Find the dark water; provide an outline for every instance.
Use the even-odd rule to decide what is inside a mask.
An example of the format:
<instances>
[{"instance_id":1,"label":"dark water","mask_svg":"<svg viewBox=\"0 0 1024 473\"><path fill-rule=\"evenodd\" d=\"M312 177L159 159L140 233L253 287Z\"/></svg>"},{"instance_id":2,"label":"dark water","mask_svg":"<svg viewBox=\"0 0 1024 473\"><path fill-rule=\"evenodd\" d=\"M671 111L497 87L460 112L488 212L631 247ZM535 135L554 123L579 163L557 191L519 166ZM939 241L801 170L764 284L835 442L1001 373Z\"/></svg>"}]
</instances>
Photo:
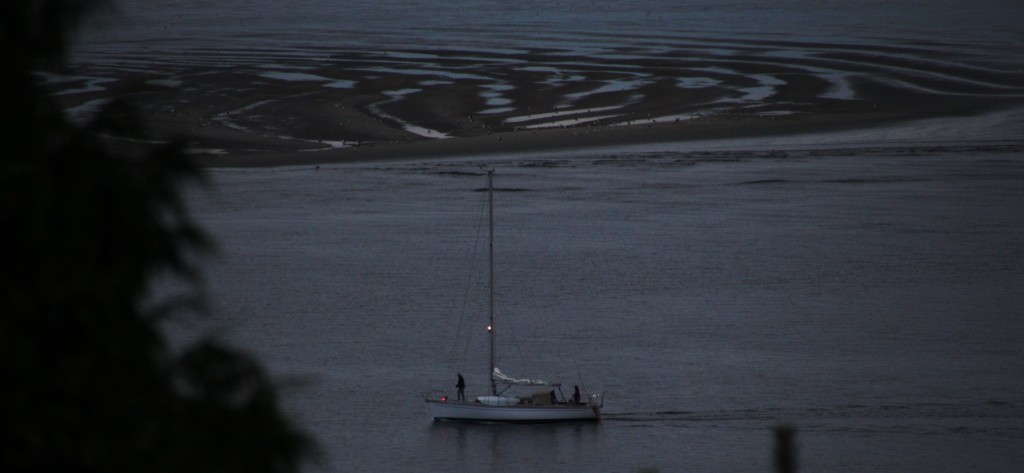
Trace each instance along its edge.
<instances>
[{"instance_id":1,"label":"dark water","mask_svg":"<svg viewBox=\"0 0 1024 473\"><path fill-rule=\"evenodd\" d=\"M116 16L101 16L84 36L87 51L98 46L140 51L177 52L188 49L192 55L211 55L243 49L293 51L321 47L379 50L416 48L495 49L551 46L558 48L595 48L626 45L641 46L676 38L703 38L709 40L768 39L849 44L915 44L923 49L941 43L948 54L964 48L985 56L1011 52L1008 48L1022 41L1019 20L1024 7L1016 0L893 0L868 4L843 0L780 0L767 3L754 0L567 0L563 1L383 0L303 0L292 2L227 0L216 2L201 0L119 0Z\"/></svg>"},{"instance_id":2,"label":"dark water","mask_svg":"<svg viewBox=\"0 0 1024 473\"><path fill-rule=\"evenodd\" d=\"M770 471L772 428L782 423L797 427L800 464L803 471L1017 471L1024 460L1024 207L1024 151L1017 140L972 143L910 143L839 148L818 145L744 149L664 148L477 160L214 171L215 190L195 197L193 208L222 244L222 255L207 268L218 331L264 359L279 377L306 381L287 390L288 407L327 452L325 471L636 471L643 466L668 471ZM431 422L419 394L434 388L451 389L456 369L466 374L470 395L485 390L483 277L472 263L483 202L481 164L497 168L496 253L501 369L510 374L558 379L606 393L606 419L598 425L526 426L463 425Z\"/></svg>"},{"instance_id":3,"label":"dark water","mask_svg":"<svg viewBox=\"0 0 1024 473\"><path fill-rule=\"evenodd\" d=\"M584 154L387 164L214 171L214 190L194 195L193 209L220 242L222 254L207 267L215 331L260 356L289 387L284 394L291 413L319 440L327 459L312 471L638 471L770 471L772 428L782 422L797 427L800 465L804 471L1017 471L1024 460L1024 213L1024 134L1019 115L1013 124L971 121L864 136L838 147L828 139L695 148L672 145ZM382 57L403 68L431 61L408 51L456 50L472 69L512 50L586 57L611 69L651 56L690 49L703 60L733 61L740 52L758 55L768 66L811 63L845 101L857 98L842 85L866 72L912 92L1019 97L1022 3L1011 0L918 2L779 1L469 2L326 1L268 2L177 0L124 0L120 18L99 20L75 51L78 62L145 74L179 65L216 68L238 63L299 72L340 51L399 51ZM466 374L470 395L485 389L483 282L472 262L482 207L483 163L498 170L497 226L498 309L502 338L499 367L513 375L556 378L606 393L606 419L598 425L516 426L433 424L420 393L453 385L456 369Z\"/></svg>"},{"instance_id":4,"label":"dark water","mask_svg":"<svg viewBox=\"0 0 1024 473\"><path fill-rule=\"evenodd\" d=\"M346 58L373 59L386 74L446 73L505 85L501 65L550 70L553 80L565 80L581 68L634 79L665 76L668 71L646 68L670 58L690 76L678 85L689 89L707 84L707 74L744 75L742 92L760 97L795 73L812 73L831 85L829 98L852 99L851 83L865 78L915 94L1020 98L1024 30L1017 19L1024 16L1024 4L1015 0L896 0L868 4L843 0L720 1L714 0L535 1L414 0L297 1L120 0L115 11L98 15L84 28L73 51L74 62L85 67L90 90L106 88L103 81L129 72L173 88L181 73L195 74L194 66L218 71L231 66L254 66L280 80L309 81L309 76L296 75ZM437 53L456 60L454 64L437 64ZM533 53L533 62L524 62L520 54ZM338 82L329 82L325 87L346 88ZM565 58L576 58L579 63L564 63Z\"/></svg>"}]
</instances>

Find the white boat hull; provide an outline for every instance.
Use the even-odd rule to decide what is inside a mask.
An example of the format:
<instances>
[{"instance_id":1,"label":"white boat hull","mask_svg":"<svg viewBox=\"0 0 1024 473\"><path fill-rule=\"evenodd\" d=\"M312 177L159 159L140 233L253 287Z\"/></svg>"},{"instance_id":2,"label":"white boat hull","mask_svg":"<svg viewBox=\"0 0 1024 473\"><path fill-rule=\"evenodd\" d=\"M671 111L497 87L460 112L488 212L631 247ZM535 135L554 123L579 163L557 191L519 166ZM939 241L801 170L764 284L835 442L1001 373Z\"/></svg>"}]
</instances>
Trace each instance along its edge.
<instances>
[{"instance_id":1,"label":"white boat hull","mask_svg":"<svg viewBox=\"0 0 1024 473\"><path fill-rule=\"evenodd\" d=\"M444 400L434 400L428 399L426 402L431 415L435 421L448 420L488 422L520 422L529 423L579 421L595 421L600 420L600 406L563 404L549 405L533 405L523 404L511 406L496 406L475 402Z\"/></svg>"}]
</instances>

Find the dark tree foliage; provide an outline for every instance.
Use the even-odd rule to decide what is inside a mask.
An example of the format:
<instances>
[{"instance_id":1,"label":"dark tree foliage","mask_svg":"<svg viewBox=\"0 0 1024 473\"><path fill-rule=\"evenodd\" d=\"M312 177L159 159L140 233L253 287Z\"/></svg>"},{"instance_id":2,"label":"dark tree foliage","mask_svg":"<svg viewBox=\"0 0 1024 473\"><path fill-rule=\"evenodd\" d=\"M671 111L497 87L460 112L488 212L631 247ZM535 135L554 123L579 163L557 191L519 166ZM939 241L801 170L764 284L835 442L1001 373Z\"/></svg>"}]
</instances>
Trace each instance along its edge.
<instances>
[{"instance_id":1,"label":"dark tree foliage","mask_svg":"<svg viewBox=\"0 0 1024 473\"><path fill-rule=\"evenodd\" d=\"M210 339L177 352L171 350L157 324L164 315L181 311L182 305L153 305L150 286L155 277L174 276L199 295L195 259L210 247L200 229L189 219L182 198L182 184L201 181L201 173L176 143L147 147L125 146L122 137L143 137L137 114L125 103L113 102L86 125L71 123L41 88L34 71L61 65L75 23L100 2L85 0L2 0L0 8L0 95L0 350L0 471L221 472L296 472L312 451L309 442L282 414L273 384L258 363Z\"/></svg>"}]
</instances>

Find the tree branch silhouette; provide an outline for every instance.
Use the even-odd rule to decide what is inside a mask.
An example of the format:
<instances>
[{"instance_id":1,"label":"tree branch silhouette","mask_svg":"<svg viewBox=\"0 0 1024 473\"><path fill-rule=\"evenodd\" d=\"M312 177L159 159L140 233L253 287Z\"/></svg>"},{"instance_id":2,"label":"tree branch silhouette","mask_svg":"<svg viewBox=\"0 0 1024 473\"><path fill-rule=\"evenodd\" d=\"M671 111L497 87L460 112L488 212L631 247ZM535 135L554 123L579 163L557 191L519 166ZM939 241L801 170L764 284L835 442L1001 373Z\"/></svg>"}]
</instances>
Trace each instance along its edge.
<instances>
[{"instance_id":1,"label":"tree branch silhouette","mask_svg":"<svg viewBox=\"0 0 1024 473\"><path fill-rule=\"evenodd\" d=\"M197 259L212 249L209 239L188 216L181 186L204 181L202 174L177 141L151 146L125 146L125 138L145 138L139 115L127 102L114 100L86 124L73 124L40 85L38 71L63 64L71 35L83 16L107 4L96 0L6 0L0 8L0 45L6 56L0 77L0 277L0 372L6 386L0 405L0 471L168 471L212 472L243 471L293 472L314 455L313 443L283 415L273 383L258 362L214 340L203 340L179 353L172 352L158 324L165 315L189 308L178 304L153 304L151 286L155 278L170 275L189 288L191 303L202 298Z\"/></svg>"}]
</instances>

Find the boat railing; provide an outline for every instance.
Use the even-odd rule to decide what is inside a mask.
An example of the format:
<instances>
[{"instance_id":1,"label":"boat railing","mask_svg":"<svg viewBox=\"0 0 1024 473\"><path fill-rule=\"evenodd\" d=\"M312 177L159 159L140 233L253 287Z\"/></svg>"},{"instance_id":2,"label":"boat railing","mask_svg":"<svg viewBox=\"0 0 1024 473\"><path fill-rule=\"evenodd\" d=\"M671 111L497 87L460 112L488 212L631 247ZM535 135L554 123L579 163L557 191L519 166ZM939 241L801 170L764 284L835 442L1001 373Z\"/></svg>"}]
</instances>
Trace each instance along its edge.
<instances>
[{"instance_id":1,"label":"boat railing","mask_svg":"<svg viewBox=\"0 0 1024 473\"><path fill-rule=\"evenodd\" d=\"M450 398L447 393L441 390L431 390L422 394L424 399L427 401L432 401L443 402L449 400Z\"/></svg>"}]
</instances>

